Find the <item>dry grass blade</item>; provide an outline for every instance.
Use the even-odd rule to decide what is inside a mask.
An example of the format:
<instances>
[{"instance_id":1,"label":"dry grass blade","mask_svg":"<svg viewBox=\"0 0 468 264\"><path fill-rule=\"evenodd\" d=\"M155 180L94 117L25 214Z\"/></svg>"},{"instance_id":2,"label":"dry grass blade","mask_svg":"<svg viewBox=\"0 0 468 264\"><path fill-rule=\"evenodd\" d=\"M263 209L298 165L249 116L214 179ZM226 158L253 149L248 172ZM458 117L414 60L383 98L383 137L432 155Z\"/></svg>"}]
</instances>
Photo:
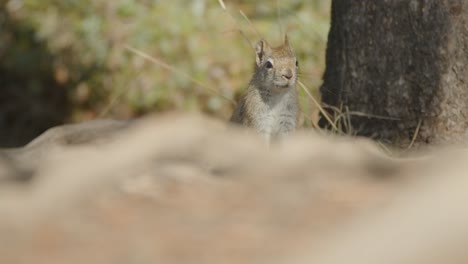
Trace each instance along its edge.
<instances>
[{"instance_id":1,"label":"dry grass blade","mask_svg":"<svg viewBox=\"0 0 468 264\"><path fill-rule=\"evenodd\" d=\"M202 83L188 74L162 61L151 56L144 52L134 48L127 45L126 44L125 48L130 51L152 62L165 69L178 74L190 80L197 85L203 88L205 88L214 95L218 96L228 101L232 104L234 105L235 103L233 100L222 95L217 90L206 85Z\"/></svg>"},{"instance_id":2,"label":"dry grass blade","mask_svg":"<svg viewBox=\"0 0 468 264\"><path fill-rule=\"evenodd\" d=\"M109 101L99 113L97 117L102 118L106 117L116 104L118 104L121 99L132 87L129 83L130 80L128 80L125 86L113 95L111 96ZM138 73L135 78L137 80L141 73Z\"/></svg>"},{"instance_id":3,"label":"dry grass blade","mask_svg":"<svg viewBox=\"0 0 468 264\"><path fill-rule=\"evenodd\" d=\"M304 91L310 98L329 123L335 131L339 131L338 127L336 125L331 119L328 114L323 108L320 104L308 90L306 86L300 81L297 82Z\"/></svg>"},{"instance_id":4,"label":"dry grass blade","mask_svg":"<svg viewBox=\"0 0 468 264\"><path fill-rule=\"evenodd\" d=\"M390 157L395 157L395 155L394 151L393 151L386 145L382 142L378 141L376 141L376 142L380 149Z\"/></svg>"},{"instance_id":5,"label":"dry grass blade","mask_svg":"<svg viewBox=\"0 0 468 264\"><path fill-rule=\"evenodd\" d=\"M400 118L392 117L383 116L379 115L369 114L361 112L355 111L348 111L348 114L351 115L365 117L378 119L389 120L398 121L402 120Z\"/></svg>"},{"instance_id":6,"label":"dry grass blade","mask_svg":"<svg viewBox=\"0 0 468 264\"><path fill-rule=\"evenodd\" d=\"M418 135L419 135L419 131L422 124L422 120L420 119L418 122L418 124L414 133L412 140L409 145L407 149L408 150L412 148L413 147Z\"/></svg>"},{"instance_id":7,"label":"dry grass blade","mask_svg":"<svg viewBox=\"0 0 468 264\"><path fill-rule=\"evenodd\" d=\"M224 11L225 9L226 11L226 7L225 4L223 0L218 0L218 2Z\"/></svg>"},{"instance_id":8,"label":"dry grass blade","mask_svg":"<svg viewBox=\"0 0 468 264\"><path fill-rule=\"evenodd\" d=\"M280 7L279 0L276 1L277 13L277 18L278 28L279 26L280 39L282 39L284 35L282 22L281 19L281 11Z\"/></svg>"},{"instance_id":9,"label":"dry grass blade","mask_svg":"<svg viewBox=\"0 0 468 264\"><path fill-rule=\"evenodd\" d=\"M233 16L227 9L225 4L223 0L218 0L219 3L222 8L228 15L233 21L236 25L238 31L249 44L249 45L253 50L254 48L254 47L252 43L248 37L245 34L242 30L238 22ZM242 12L241 10L241 14L243 14ZM251 25L252 27L252 24Z\"/></svg>"},{"instance_id":10,"label":"dry grass blade","mask_svg":"<svg viewBox=\"0 0 468 264\"><path fill-rule=\"evenodd\" d=\"M249 25L255 32L257 34L258 38L263 39L263 36L262 35L257 29L245 13L241 10L239 10L239 12L244 19L246 20Z\"/></svg>"}]
</instances>

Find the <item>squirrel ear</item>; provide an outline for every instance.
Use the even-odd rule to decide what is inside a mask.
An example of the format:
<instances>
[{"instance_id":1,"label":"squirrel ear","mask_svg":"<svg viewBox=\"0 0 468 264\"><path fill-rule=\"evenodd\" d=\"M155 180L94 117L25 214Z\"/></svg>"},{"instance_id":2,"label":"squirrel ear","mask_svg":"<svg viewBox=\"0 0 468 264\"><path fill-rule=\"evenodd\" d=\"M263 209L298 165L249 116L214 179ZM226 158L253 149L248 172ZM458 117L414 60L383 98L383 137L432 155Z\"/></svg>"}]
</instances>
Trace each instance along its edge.
<instances>
[{"instance_id":1,"label":"squirrel ear","mask_svg":"<svg viewBox=\"0 0 468 264\"><path fill-rule=\"evenodd\" d=\"M289 51L293 52L293 51L290 45L288 35L286 34L285 33L284 42L283 46L287 48Z\"/></svg>"},{"instance_id":2,"label":"squirrel ear","mask_svg":"<svg viewBox=\"0 0 468 264\"><path fill-rule=\"evenodd\" d=\"M265 55L265 50L267 49L268 45L265 40L262 39L257 43L255 48L256 56L256 63L259 68L264 59Z\"/></svg>"}]
</instances>

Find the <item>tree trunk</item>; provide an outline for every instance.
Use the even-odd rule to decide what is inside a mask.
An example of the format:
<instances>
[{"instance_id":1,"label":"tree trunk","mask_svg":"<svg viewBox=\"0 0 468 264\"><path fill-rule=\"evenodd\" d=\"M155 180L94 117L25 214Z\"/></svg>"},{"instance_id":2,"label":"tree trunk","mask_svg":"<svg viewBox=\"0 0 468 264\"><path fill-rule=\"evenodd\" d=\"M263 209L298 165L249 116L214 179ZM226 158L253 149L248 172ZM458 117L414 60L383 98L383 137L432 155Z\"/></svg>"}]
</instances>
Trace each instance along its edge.
<instances>
[{"instance_id":1,"label":"tree trunk","mask_svg":"<svg viewBox=\"0 0 468 264\"><path fill-rule=\"evenodd\" d=\"M408 144L414 137L416 142L437 143L461 141L465 137L468 124L468 0L420 0L364 1L332 0L332 22L329 35L326 59L327 65L321 90L322 100L331 119L349 132L359 135L367 136L395 144ZM322 115L320 122L320 127L331 127L329 121Z\"/></svg>"}]
</instances>

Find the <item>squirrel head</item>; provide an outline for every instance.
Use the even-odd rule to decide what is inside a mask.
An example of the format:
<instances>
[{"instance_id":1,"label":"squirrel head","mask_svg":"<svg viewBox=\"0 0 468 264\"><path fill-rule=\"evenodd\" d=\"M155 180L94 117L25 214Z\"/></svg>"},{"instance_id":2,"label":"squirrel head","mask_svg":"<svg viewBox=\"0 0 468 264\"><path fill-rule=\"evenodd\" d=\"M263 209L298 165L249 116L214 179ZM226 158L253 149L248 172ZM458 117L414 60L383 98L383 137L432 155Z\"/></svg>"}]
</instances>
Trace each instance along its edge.
<instances>
[{"instance_id":1,"label":"squirrel head","mask_svg":"<svg viewBox=\"0 0 468 264\"><path fill-rule=\"evenodd\" d=\"M284 42L281 46L272 48L265 40L260 40L257 44L255 49L256 53L256 59L255 72L253 82L260 88L266 89L283 90L289 88L294 88L297 80L298 62L290 45L286 34Z\"/></svg>"}]
</instances>

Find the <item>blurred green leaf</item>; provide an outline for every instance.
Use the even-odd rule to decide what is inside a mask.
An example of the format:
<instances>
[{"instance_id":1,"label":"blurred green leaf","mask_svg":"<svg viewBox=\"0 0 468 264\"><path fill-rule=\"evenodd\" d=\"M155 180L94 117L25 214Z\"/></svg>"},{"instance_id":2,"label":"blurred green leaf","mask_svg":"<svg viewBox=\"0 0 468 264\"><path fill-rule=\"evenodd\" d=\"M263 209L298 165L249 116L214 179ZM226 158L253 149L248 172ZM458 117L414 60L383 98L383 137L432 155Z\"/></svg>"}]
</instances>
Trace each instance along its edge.
<instances>
[{"instance_id":1,"label":"blurred green leaf","mask_svg":"<svg viewBox=\"0 0 468 264\"><path fill-rule=\"evenodd\" d=\"M245 89L252 73L253 53L248 43L239 32L240 30L253 44L260 38L257 31L274 45L281 39L280 28L288 32L293 46L301 62L302 81L316 92L319 86L324 65L324 54L329 23L329 12L330 0L301 1L297 0L273 1L226 1L227 11L223 10L217 1L198 0L190 1L177 0L167 1L117 0L113 1L101 0L86 1L72 0L23 0L21 8L14 13L18 23L31 26L39 40L45 42L52 56L49 65L58 65L69 72L68 89L72 91L81 84L88 87L87 102L77 98L73 116L83 117L79 112L94 112L97 116L104 109L111 109L105 113L112 115L125 112L118 109L133 109L132 115L139 115L151 111L177 108L193 111L205 111L227 119L233 107L223 96L231 98ZM130 45L170 65L179 72L170 72L125 49L125 45ZM22 50L29 49L30 43L23 43L19 40L15 55L17 65L27 65L37 63L37 57L21 55ZM239 8L246 13L254 26L239 14ZM204 84L195 84L193 79ZM74 96L80 93L70 93Z\"/></svg>"}]
</instances>

